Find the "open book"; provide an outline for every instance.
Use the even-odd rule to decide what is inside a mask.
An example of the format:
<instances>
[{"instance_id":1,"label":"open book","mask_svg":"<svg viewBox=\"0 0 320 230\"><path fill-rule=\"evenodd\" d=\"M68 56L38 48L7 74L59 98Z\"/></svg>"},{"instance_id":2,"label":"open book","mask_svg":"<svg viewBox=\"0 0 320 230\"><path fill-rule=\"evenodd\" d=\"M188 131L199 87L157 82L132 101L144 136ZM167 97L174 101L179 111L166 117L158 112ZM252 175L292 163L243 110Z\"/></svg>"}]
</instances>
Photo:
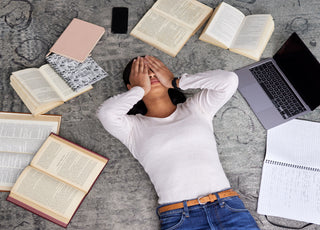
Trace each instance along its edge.
<instances>
[{"instance_id":1,"label":"open book","mask_svg":"<svg viewBox=\"0 0 320 230\"><path fill-rule=\"evenodd\" d=\"M10 78L10 84L33 115L37 115L45 113L50 110L79 95L93 88L91 85L85 88L78 92L74 92L58 74L51 68L49 64L45 64L39 68L29 68L19 71L13 72Z\"/></svg>"},{"instance_id":2,"label":"open book","mask_svg":"<svg viewBox=\"0 0 320 230\"><path fill-rule=\"evenodd\" d=\"M75 213L81 203L90 190L107 163L108 159L84 148L77 145L54 134L51 134L36 154L31 163L21 174L11 191L7 199L8 200L61 226L66 227Z\"/></svg>"},{"instance_id":3,"label":"open book","mask_svg":"<svg viewBox=\"0 0 320 230\"><path fill-rule=\"evenodd\" d=\"M172 56L176 56L177 54L188 40L205 22L210 16L213 10L209 7L195 0L158 0L148 12L143 17L129 34L147 43Z\"/></svg>"},{"instance_id":4,"label":"open book","mask_svg":"<svg viewBox=\"0 0 320 230\"><path fill-rule=\"evenodd\" d=\"M0 191L10 191L10 190L16 181L18 177L24 168L29 165L35 153L36 153L47 138L52 132L58 135L61 121L61 115L40 115L35 117L30 114L6 112L0 112Z\"/></svg>"},{"instance_id":5,"label":"open book","mask_svg":"<svg viewBox=\"0 0 320 230\"><path fill-rule=\"evenodd\" d=\"M199 38L201 40L242 55L255 60L259 60L274 30L274 22L272 16L269 14L259 14L246 16L239 10L226 3L222 2L215 10L209 21L201 34Z\"/></svg>"},{"instance_id":6,"label":"open book","mask_svg":"<svg viewBox=\"0 0 320 230\"><path fill-rule=\"evenodd\" d=\"M275 216L313 223L320 224L320 153L319 147L320 133L320 123L295 119L267 131L267 148L262 173L258 205L258 214Z\"/></svg>"}]
</instances>

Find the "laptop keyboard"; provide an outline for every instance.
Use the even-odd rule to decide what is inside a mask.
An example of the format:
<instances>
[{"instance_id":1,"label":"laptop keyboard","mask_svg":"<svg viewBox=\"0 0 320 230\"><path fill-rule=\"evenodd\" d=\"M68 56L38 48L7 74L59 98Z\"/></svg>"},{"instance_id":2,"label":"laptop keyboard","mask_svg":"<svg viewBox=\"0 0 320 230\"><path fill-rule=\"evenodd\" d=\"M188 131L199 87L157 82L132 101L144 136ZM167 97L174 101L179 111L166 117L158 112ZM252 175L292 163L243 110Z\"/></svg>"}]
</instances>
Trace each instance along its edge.
<instances>
[{"instance_id":1,"label":"laptop keyboard","mask_svg":"<svg viewBox=\"0 0 320 230\"><path fill-rule=\"evenodd\" d=\"M261 86L265 91L269 97L284 119L289 118L306 110L306 109L299 100L288 85L282 78L279 72L274 66L272 62L266 62L266 63L250 69L251 72Z\"/></svg>"}]
</instances>

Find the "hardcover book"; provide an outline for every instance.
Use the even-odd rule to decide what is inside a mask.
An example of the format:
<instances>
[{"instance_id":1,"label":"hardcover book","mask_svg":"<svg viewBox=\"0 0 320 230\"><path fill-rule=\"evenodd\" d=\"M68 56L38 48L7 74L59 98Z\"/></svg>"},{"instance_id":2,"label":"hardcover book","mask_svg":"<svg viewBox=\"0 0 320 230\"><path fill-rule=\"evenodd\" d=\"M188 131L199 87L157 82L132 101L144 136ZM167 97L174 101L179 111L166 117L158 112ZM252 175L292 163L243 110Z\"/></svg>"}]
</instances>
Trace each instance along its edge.
<instances>
[{"instance_id":1,"label":"hardcover book","mask_svg":"<svg viewBox=\"0 0 320 230\"><path fill-rule=\"evenodd\" d=\"M102 27L76 18L74 18L66 28L51 48L49 53L55 53L61 55L79 62L83 62L88 56L102 36L106 30Z\"/></svg>"},{"instance_id":2,"label":"hardcover book","mask_svg":"<svg viewBox=\"0 0 320 230\"><path fill-rule=\"evenodd\" d=\"M20 206L65 228L69 223L79 206L90 190L107 163L108 159L52 133L41 147L34 157L30 165L26 167L11 190L7 200Z\"/></svg>"}]
</instances>

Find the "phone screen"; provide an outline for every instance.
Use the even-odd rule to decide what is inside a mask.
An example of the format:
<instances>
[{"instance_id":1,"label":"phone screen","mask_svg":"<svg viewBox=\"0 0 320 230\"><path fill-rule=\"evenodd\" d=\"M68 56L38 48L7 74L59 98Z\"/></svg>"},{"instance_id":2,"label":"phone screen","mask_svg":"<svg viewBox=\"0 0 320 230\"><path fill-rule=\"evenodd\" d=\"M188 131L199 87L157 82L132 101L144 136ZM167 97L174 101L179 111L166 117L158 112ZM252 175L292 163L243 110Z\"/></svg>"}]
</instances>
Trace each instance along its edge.
<instances>
[{"instance_id":1,"label":"phone screen","mask_svg":"<svg viewBox=\"0 0 320 230\"><path fill-rule=\"evenodd\" d=\"M128 21L128 8L126 7L114 7L112 10L112 17L111 32L114 33L118 33L123 34L127 33Z\"/></svg>"}]
</instances>

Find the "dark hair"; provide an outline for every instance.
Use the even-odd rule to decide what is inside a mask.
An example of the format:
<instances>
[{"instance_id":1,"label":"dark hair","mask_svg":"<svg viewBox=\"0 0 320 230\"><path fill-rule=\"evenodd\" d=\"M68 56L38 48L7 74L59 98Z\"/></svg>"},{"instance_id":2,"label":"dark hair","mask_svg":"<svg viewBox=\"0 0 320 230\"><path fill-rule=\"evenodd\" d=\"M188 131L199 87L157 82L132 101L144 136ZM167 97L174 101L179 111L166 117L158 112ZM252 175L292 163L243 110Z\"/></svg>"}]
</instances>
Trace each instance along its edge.
<instances>
[{"instance_id":1,"label":"dark hair","mask_svg":"<svg viewBox=\"0 0 320 230\"><path fill-rule=\"evenodd\" d=\"M168 91L169 96L173 104L176 105L180 103L182 103L186 101L186 97L185 96L182 92L177 89L170 88ZM147 109L143 100L140 100L131 108L127 114L129 115L133 115L140 114L144 115L147 113ZM136 59L137 58L133 58L126 66L123 72L123 80L126 88L127 88L127 84L131 84L130 83L129 79L132 65L134 59Z\"/></svg>"}]
</instances>

